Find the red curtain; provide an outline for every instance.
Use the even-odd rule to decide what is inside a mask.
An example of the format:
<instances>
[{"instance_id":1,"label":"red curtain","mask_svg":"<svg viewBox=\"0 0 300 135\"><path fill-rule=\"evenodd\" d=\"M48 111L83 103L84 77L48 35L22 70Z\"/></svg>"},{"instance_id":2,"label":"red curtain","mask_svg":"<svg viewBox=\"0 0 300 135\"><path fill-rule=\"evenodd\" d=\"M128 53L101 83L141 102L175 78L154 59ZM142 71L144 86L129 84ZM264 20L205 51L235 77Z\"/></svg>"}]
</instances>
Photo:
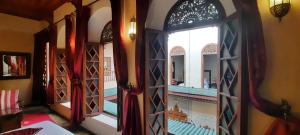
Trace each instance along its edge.
<instances>
[{"instance_id":1,"label":"red curtain","mask_svg":"<svg viewBox=\"0 0 300 135\"><path fill-rule=\"evenodd\" d=\"M261 19L258 8L257 4L257 0L233 0L235 5L238 9L241 14L243 43L246 45L245 50L247 54L247 58L246 59L247 63L249 90L249 94L251 103L259 110L269 115L276 117L283 117L283 110L281 110L280 105L277 105L261 97L258 93L258 89L263 81L265 76L266 66L266 61L265 44L264 39Z\"/></svg>"},{"instance_id":2,"label":"red curtain","mask_svg":"<svg viewBox=\"0 0 300 135\"><path fill-rule=\"evenodd\" d=\"M125 98L124 111L124 127L123 134L125 135L129 135L142 134L141 119L139 103L138 99L138 95L144 91L145 87L145 25L147 17L149 5L149 0L136 0L136 26L137 30L136 37L136 48L135 61L136 59L135 65L136 71L137 85L135 88L131 88L127 93Z\"/></svg>"},{"instance_id":3,"label":"red curtain","mask_svg":"<svg viewBox=\"0 0 300 135\"><path fill-rule=\"evenodd\" d=\"M122 6L123 0L110 0L111 4L112 12L112 20L113 40L113 46L114 64L116 77L118 88L117 97L118 95L117 101L118 99L118 131L124 129L123 125L123 116L125 116L123 113L123 91L127 90L128 77L127 56L125 49L125 45L123 40L122 37L124 37L124 29L123 22L122 17L123 19L122 12Z\"/></svg>"},{"instance_id":4,"label":"red curtain","mask_svg":"<svg viewBox=\"0 0 300 135\"><path fill-rule=\"evenodd\" d=\"M49 29L50 29L50 33L49 50L49 82L46 94L47 94L47 103L50 104L54 104L54 73L56 65L55 62L56 57L57 43L57 26L53 24L50 24Z\"/></svg>"},{"instance_id":5,"label":"red curtain","mask_svg":"<svg viewBox=\"0 0 300 135\"><path fill-rule=\"evenodd\" d=\"M46 49L46 45L49 40L49 31L46 29L43 30L39 32L34 35L35 41L34 48L34 52L33 65L34 69L32 73L33 73L33 83L32 98L33 104L38 105L46 104L46 87L43 85L47 82L44 82L43 75L45 73L45 69L44 67L46 63L45 64Z\"/></svg>"},{"instance_id":6,"label":"red curtain","mask_svg":"<svg viewBox=\"0 0 300 135\"><path fill-rule=\"evenodd\" d=\"M274 122L278 124L274 124L270 127L276 130L280 130L277 126L281 124L286 126L293 125L297 127L300 127L298 119L291 117L285 121L283 120L285 111L289 111L280 105L276 104L260 96L258 90L264 79L266 70L266 57L264 37L263 32L262 23L259 11L257 4L257 0L233 0L235 5L241 13L241 25L243 33L242 34L243 44L247 47L243 48L243 52L246 52L247 56L245 59L247 63L247 71L249 95L250 100L253 106L262 112L268 115L278 118L280 118Z\"/></svg>"},{"instance_id":7,"label":"red curtain","mask_svg":"<svg viewBox=\"0 0 300 135\"><path fill-rule=\"evenodd\" d=\"M81 4L78 4L76 14L76 37L73 29L74 29L73 25L73 21L70 15L66 16L66 59L68 70L68 76L70 77L71 83L71 122L73 126L79 125L84 119L83 114L83 88L82 84L83 74L83 56L85 43L87 42L87 38L88 22L90 15L90 11L89 7L82 7Z\"/></svg>"}]
</instances>

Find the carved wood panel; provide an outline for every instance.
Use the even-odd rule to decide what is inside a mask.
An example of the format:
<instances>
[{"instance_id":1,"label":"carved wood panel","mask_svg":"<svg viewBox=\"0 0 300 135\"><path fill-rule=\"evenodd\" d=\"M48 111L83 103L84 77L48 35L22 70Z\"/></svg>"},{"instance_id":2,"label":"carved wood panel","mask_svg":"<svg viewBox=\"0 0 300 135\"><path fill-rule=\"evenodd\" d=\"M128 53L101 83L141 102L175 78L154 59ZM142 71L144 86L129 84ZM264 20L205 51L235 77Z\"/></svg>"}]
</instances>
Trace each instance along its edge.
<instances>
[{"instance_id":1,"label":"carved wood panel","mask_svg":"<svg viewBox=\"0 0 300 135\"><path fill-rule=\"evenodd\" d=\"M68 92L69 80L68 82L67 69L66 60L65 51L63 50L57 50L56 57L56 73L55 96L55 102L60 103L69 101L70 97L67 95L71 95Z\"/></svg>"},{"instance_id":2,"label":"carved wood panel","mask_svg":"<svg viewBox=\"0 0 300 135\"><path fill-rule=\"evenodd\" d=\"M104 52L100 53L101 51L102 46L99 45L101 44L93 43L95 44L89 43L86 46L85 52L84 73L85 83L84 81L85 87L85 91L84 89L85 97L84 106L85 114L89 116L92 116L97 115L101 112L102 112L101 102L103 98L103 92L101 92L103 88L102 82L101 81L103 77L102 76L101 71L102 69L100 65L103 65L101 60L100 58L103 53Z\"/></svg>"},{"instance_id":3,"label":"carved wood panel","mask_svg":"<svg viewBox=\"0 0 300 135\"><path fill-rule=\"evenodd\" d=\"M145 127L146 135L167 135L167 119L168 121L167 113L168 115L167 106L167 55L167 44L165 38L165 33L161 31L151 30L146 30L146 45L145 50L146 54L145 67L145 87L145 95L144 99L145 107L145 120L146 122Z\"/></svg>"},{"instance_id":4,"label":"carved wood panel","mask_svg":"<svg viewBox=\"0 0 300 135\"><path fill-rule=\"evenodd\" d=\"M247 104L245 104L246 107L242 108L243 104L246 99L243 95L248 92L242 88L242 43L241 31L238 14L230 18L221 26L220 37L220 41L221 43L219 49L220 72L220 77L218 97L218 134L223 135L238 135L243 134L243 128L245 124L247 117L241 116L247 114L246 108L247 108Z\"/></svg>"}]
</instances>

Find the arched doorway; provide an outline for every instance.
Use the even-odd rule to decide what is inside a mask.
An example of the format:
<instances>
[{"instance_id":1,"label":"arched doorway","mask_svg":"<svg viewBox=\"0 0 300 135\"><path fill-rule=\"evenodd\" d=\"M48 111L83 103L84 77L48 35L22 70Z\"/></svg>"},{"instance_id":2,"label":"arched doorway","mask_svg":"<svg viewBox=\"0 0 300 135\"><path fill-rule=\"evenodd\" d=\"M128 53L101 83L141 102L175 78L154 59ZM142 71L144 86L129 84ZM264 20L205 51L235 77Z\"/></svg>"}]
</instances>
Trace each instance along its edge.
<instances>
[{"instance_id":1,"label":"arched doorway","mask_svg":"<svg viewBox=\"0 0 300 135\"><path fill-rule=\"evenodd\" d=\"M216 85L217 77L217 67L216 63L211 63L211 61L217 61L217 44L213 43L211 44L209 44L204 47L201 52L202 56L202 61L201 66L202 74L201 78L202 84L202 88L217 88L217 83Z\"/></svg>"},{"instance_id":2,"label":"arched doorway","mask_svg":"<svg viewBox=\"0 0 300 135\"><path fill-rule=\"evenodd\" d=\"M218 60L217 55L217 47L218 45L214 43L210 44L209 44L204 47L201 52L202 58L201 56L202 61L201 66L202 73L201 76L202 88L217 88L217 67L216 63L212 63L211 61L216 61Z\"/></svg>"},{"instance_id":3,"label":"arched doorway","mask_svg":"<svg viewBox=\"0 0 300 135\"><path fill-rule=\"evenodd\" d=\"M179 46L176 46L172 48L170 52L170 59L169 70L170 68L169 76L170 84L175 85L179 85L184 86L185 80L185 51L183 47Z\"/></svg>"}]
</instances>

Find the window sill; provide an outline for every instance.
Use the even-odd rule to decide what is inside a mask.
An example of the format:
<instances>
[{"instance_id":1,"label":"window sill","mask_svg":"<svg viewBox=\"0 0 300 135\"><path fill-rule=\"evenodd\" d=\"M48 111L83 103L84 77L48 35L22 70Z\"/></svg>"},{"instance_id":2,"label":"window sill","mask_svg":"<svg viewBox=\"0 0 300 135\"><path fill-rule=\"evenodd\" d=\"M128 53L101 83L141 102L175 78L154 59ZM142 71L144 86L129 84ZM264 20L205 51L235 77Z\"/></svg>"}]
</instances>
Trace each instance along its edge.
<instances>
[{"instance_id":1,"label":"window sill","mask_svg":"<svg viewBox=\"0 0 300 135\"><path fill-rule=\"evenodd\" d=\"M61 103L59 104L67 108L71 109L71 103L70 102L64 102L66 103Z\"/></svg>"},{"instance_id":2,"label":"window sill","mask_svg":"<svg viewBox=\"0 0 300 135\"><path fill-rule=\"evenodd\" d=\"M117 130L117 123L116 116L113 115L108 113L109 114L103 113L102 114L95 116L91 117L87 117L85 121L88 122L89 122L89 119L97 121L107 125L116 129L114 130ZM71 109L71 104L70 102L64 102L66 103L61 103L59 104L69 109Z\"/></svg>"}]
</instances>

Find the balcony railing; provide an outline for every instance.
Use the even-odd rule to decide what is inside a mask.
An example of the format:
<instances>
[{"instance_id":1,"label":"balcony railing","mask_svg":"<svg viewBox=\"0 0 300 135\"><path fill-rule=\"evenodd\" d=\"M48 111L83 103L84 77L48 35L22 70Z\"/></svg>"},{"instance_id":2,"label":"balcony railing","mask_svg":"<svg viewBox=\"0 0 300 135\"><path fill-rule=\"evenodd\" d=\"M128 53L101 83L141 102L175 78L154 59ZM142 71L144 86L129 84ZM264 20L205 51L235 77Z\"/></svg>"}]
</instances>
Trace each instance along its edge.
<instances>
[{"instance_id":1,"label":"balcony railing","mask_svg":"<svg viewBox=\"0 0 300 135\"><path fill-rule=\"evenodd\" d=\"M104 82L116 81L115 72L116 71L105 70L104 73Z\"/></svg>"}]
</instances>

